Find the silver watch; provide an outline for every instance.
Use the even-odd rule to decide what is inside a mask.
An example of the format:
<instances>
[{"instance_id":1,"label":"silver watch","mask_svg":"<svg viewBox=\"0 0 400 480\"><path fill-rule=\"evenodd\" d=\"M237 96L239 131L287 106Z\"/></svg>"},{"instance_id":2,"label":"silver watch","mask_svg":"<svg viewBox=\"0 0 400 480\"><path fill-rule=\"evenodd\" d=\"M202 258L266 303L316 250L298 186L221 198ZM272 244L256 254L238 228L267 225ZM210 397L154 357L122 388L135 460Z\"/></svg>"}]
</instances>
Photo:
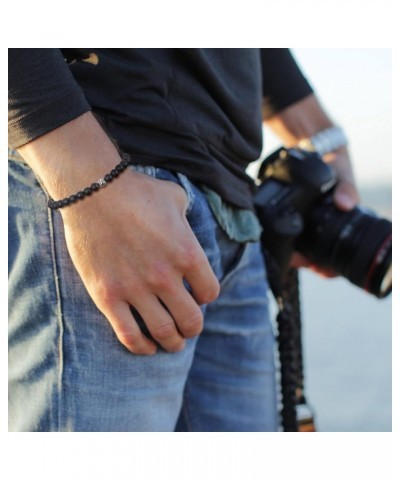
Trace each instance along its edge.
<instances>
[{"instance_id":1,"label":"silver watch","mask_svg":"<svg viewBox=\"0 0 400 480\"><path fill-rule=\"evenodd\" d=\"M341 128L336 126L327 128L321 131L309 138L302 139L298 144L298 147L304 150L310 151L314 151L322 155L332 152L344 146L347 146L348 142L347 138Z\"/></svg>"}]
</instances>

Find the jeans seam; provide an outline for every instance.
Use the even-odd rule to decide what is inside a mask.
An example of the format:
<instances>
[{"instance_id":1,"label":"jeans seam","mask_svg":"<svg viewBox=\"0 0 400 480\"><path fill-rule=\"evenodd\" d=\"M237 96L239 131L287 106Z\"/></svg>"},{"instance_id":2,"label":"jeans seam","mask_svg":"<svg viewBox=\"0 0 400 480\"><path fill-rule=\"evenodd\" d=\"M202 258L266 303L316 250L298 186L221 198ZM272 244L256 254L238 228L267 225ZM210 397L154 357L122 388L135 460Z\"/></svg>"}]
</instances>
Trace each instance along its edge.
<instances>
[{"instance_id":1,"label":"jeans seam","mask_svg":"<svg viewBox=\"0 0 400 480\"><path fill-rule=\"evenodd\" d=\"M236 274L239 269L243 268L244 263L246 259L245 259L247 252L249 248L249 242L240 245L240 249L238 252L237 257L234 261L232 265L230 265L229 269L223 276L220 282L221 289L229 283L232 277Z\"/></svg>"},{"instance_id":2,"label":"jeans seam","mask_svg":"<svg viewBox=\"0 0 400 480\"><path fill-rule=\"evenodd\" d=\"M33 173L38 183L40 189L46 199L45 206L47 212L47 216L49 231L49 236L54 283L57 305L56 309L58 330L57 355L58 360L57 389L58 401L56 402L57 406L57 431L61 431L62 401L62 388L64 368L64 356L63 345L64 327L62 315L62 310L61 291L60 287L56 256L56 244L54 234L53 212L47 206L47 200L48 196L47 191L40 178Z\"/></svg>"},{"instance_id":3,"label":"jeans seam","mask_svg":"<svg viewBox=\"0 0 400 480\"><path fill-rule=\"evenodd\" d=\"M188 405L188 399L186 394L184 392L183 396L183 400L181 410L181 412L185 420L186 427L189 432L193 432L192 422L190 416Z\"/></svg>"},{"instance_id":4,"label":"jeans seam","mask_svg":"<svg viewBox=\"0 0 400 480\"><path fill-rule=\"evenodd\" d=\"M47 208L48 212L48 218L50 242L53 271L54 286L56 294L57 306L56 310L57 314L58 334L57 350L58 356L57 395L58 393L57 409L58 407L57 416L57 428L59 432L61 429L62 393L62 388L64 368L63 336L64 332L64 328L62 314L62 307L61 294L57 264L56 255L56 248L54 234L54 224L51 210Z\"/></svg>"}]
</instances>

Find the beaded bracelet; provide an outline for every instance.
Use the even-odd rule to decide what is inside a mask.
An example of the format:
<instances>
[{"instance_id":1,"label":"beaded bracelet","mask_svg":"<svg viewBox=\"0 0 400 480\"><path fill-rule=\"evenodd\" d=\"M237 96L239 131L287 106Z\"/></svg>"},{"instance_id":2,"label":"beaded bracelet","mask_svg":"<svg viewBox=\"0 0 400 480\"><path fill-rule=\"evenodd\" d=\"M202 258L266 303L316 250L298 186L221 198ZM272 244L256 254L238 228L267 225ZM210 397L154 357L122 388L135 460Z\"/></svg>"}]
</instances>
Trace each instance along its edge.
<instances>
[{"instance_id":1,"label":"beaded bracelet","mask_svg":"<svg viewBox=\"0 0 400 480\"><path fill-rule=\"evenodd\" d=\"M50 198L48 201L48 207L54 210L65 207L85 198L95 192L101 188L103 188L115 178L119 176L128 166L131 163L128 155L124 154L120 163L115 166L111 171L102 178L101 178L90 186L70 196L60 200L54 200Z\"/></svg>"}]
</instances>

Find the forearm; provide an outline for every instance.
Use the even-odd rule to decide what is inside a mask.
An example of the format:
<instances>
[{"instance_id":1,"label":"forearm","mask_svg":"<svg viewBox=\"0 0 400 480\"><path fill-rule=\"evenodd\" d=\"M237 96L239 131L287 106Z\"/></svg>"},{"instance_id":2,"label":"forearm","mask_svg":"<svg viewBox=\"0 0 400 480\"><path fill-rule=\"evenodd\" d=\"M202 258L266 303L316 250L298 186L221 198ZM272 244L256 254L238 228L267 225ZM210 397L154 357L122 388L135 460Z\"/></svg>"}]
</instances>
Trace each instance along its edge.
<instances>
[{"instance_id":1,"label":"forearm","mask_svg":"<svg viewBox=\"0 0 400 480\"><path fill-rule=\"evenodd\" d=\"M19 152L28 164L41 180L52 198L59 199L72 194L94 182L112 169L119 162L120 157L116 148L92 114L88 112L31 141L18 149Z\"/></svg>"},{"instance_id":2,"label":"forearm","mask_svg":"<svg viewBox=\"0 0 400 480\"><path fill-rule=\"evenodd\" d=\"M323 108L314 94L311 94L265 120L265 124L279 137L287 147L297 145L300 140L307 138L327 128L333 126L333 122Z\"/></svg>"}]
</instances>

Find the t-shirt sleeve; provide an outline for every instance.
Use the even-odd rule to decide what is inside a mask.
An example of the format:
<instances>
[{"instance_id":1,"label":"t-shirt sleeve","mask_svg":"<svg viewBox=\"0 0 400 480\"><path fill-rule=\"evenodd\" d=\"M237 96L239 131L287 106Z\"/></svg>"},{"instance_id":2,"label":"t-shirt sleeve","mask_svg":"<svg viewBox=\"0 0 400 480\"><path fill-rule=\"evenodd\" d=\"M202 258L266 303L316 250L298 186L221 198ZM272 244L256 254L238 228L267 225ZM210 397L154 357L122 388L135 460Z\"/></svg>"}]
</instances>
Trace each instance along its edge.
<instances>
[{"instance_id":1,"label":"t-shirt sleeve","mask_svg":"<svg viewBox=\"0 0 400 480\"><path fill-rule=\"evenodd\" d=\"M261 49L262 80L263 96L263 115L264 119L271 117L276 113L304 98L314 91L303 74L292 55L289 49L281 48L274 49L269 47L268 49Z\"/></svg>"},{"instance_id":2,"label":"t-shirt sleeve","mask_svg":"<svg viewBox=\"0 0 400 480\"><path fill-rule=\"evenodd\" d=\"M75 80L68 65L59 49L9 49L8 115L9 147L17 148L42 135L66 123L91 109L82 90Z\"/></svg>"}]
</instances>

